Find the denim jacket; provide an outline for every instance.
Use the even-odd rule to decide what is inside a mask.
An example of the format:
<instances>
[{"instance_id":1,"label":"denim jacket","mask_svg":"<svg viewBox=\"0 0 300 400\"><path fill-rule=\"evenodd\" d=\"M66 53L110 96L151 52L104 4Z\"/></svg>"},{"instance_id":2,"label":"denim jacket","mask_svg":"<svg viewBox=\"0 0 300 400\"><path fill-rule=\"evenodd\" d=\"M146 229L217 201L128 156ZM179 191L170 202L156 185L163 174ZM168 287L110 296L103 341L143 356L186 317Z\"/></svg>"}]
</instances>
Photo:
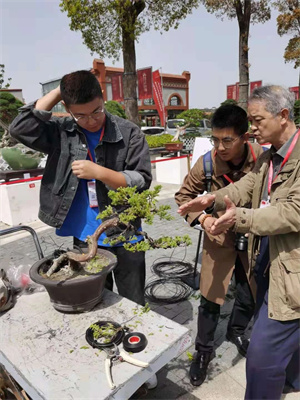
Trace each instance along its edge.
<instances>
[{"instance_id":1,"label":"denim jacket","mask_svg":"<svg viewBox=\"0 0 300 400\"><path fill-rule=\"evenodd\" d=\"M56 228L60 228L70 208L78 186L79 180L72 172L71 165L74 160L86 160L88 150L85 136L73 119L69 117L58 118L52 116L52 112L36 110L34 102L20 108L20 113L14 120L10 126L10 135L31 148L46 153L48 156L41 184L39 218L45 223ZM95 150L96 163L107 168L123 173L129 187L136 186L139 191L149 188L152 179L150 159L148 146L143 134L137 126L131 122L106 112L105 132L103 139L97 146ZM96 188L99 210L102 211L110 202L108 195L109 188L101 181L96 181Z\"/></svg>"}]
</instances>

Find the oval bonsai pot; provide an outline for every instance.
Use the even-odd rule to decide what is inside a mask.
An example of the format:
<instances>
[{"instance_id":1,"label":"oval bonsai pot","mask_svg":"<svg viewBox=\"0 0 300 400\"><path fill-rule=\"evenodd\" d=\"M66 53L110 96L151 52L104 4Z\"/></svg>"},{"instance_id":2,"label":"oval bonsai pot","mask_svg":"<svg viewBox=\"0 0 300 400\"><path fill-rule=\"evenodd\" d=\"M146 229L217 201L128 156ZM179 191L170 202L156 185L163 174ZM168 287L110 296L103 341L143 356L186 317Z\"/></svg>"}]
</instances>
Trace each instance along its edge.
<instances>
[{"instance_id":1,"label":"oval bonsai pot","mask_svg":"<svg viewBox=\"0 0 300 400\"><path fill-rule=\"evenodd\" d=\"M50 264L49 261L54 259L54 255L43 258L35 263L30 270L30 278L35 282L44 286L48 293L52 304L56 310L64 312L84 312L90 310L101 301L103 294L104 287L107 275L114 269L117 263L117 259L115 255L106 250L98 249L98 254L102 254L109 259L109 264L99 272L82 278L70 278L63 281L56 281L39 275L41 270L45 271Z\"/></svg>"},{"instance_id":2,"label":"oval bonsai pot","mask_svg":"<svg viewBox=\"0 0 300 400\"><path fill-rule=\"evenodd\" d=\"M165 145L165 149L169 151L178 151L183 149L183 142L177 142L179 143L173 142L175 143L166 143Z\"/></svg>"}]
</instances>

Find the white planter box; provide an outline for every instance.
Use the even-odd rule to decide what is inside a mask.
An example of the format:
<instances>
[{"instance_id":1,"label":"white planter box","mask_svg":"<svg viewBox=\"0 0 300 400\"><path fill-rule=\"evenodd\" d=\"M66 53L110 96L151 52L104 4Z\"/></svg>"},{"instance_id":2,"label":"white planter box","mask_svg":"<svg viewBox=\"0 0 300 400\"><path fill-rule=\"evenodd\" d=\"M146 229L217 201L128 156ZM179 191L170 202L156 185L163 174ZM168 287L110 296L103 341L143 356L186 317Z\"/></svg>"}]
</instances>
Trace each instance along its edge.
<instances>
[{"instance_id":1,"label":"white planter box","mask_svg":"<svg viewBox=\"0 0 300 400\"><path fill-rule=\"evenodd\" d=\"M0 221L11 226L28 223L38 219L39 201L39 196L41 180L30 180L20 183L0 184Z\"/></svg>"},{"instance_id":2,"label":"white planter box","mask_svg":"<svg viewBox=\"0 0 300 400\"><path fill-rule=\"evenodd\" d=\"M188 162L187 157L175 159L171 159L171 160L167 157L156 157L156 160L167 160L165 161L156 163L156 178L157 182L163 183L178 184L182 184L184 179L188 172Z\"/></svg>"}]
</instances>

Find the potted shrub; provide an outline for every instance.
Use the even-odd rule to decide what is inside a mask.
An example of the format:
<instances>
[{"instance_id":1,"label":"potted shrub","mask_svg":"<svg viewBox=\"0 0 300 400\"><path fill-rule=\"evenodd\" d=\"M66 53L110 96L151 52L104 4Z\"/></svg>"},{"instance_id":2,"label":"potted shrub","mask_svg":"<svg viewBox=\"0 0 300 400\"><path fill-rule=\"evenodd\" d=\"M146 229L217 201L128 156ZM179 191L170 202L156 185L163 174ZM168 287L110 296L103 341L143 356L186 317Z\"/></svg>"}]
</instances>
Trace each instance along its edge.
<instances>
[{"instance_id":1,"label":"potted shrub","mask_svg":"<svg viewBox=\"0 0 300 400\"><path fill-rule=\"evenodd\" d=\"M53 305L57 310L67 312L79 312L91 310L101 299L106 276L116 266L116 257L109 252L98 248L97 243L99 236L110 228L119 227L121 233L105 240L111 244L125 242L127 237L132 238L136 235L143 235L145 240L134 244L124 243L124 248L130 251L144 251L154 248L168 248L192 244L189 236L170 238L172 237L161 237L157 239L150 238L146 232L136 231L133 222L138 218L144 219L148 224L152 224L155 215L162 219L171 220L172 218L167 212L170 206L164 205L158 207L156 199L162 186L157 186L152 190L147 190L139 194L135 188L122 188L108 193L112 203L98 216L103 221L92 236L87 238L88 250L83 254L73 251L64 252L57 257L47 257L37 262L31 267L30 276L33 281L45 286Z\"/></svg>"}]
</instances>

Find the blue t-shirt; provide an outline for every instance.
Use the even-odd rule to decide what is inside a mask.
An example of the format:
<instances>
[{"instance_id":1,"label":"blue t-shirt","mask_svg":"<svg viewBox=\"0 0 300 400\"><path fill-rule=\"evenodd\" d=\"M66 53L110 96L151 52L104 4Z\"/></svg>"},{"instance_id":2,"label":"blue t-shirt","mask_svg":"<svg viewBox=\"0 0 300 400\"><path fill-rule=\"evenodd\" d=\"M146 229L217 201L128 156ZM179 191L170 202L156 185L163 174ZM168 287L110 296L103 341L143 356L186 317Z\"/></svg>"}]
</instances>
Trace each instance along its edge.
<instances>
[{"instance_id":1,"label":"blue t-shirt","mask_svg":"<svg viewBox=\"0 0 300 400\"><path fill-rule=\"evenodd\" d=\"M59 236L73 236L80 240L85 241L88 235L92 235L101 223L101 220L96 218L99 213L98 207L91 208L89 204L88 188L87 187L88 180L84 179L79 179L78 187L74 198L68 213L60 229L56 229L56 234ZM93 160L95 163L95 149L99 142L102 130L102 129L96 132L90 132L83 129L84 134L85 134L89 150ZM103 241L107 237L105 231L99 238L98 245L109 247L112 247L108 244L104 244ZM142 240L144 236L140 235L136 239L129 242L134 243ZM86 158L90 160L89 153ZM122 246L122 243L115 245L118 246Z\"/></svg>"}]
</instances>

